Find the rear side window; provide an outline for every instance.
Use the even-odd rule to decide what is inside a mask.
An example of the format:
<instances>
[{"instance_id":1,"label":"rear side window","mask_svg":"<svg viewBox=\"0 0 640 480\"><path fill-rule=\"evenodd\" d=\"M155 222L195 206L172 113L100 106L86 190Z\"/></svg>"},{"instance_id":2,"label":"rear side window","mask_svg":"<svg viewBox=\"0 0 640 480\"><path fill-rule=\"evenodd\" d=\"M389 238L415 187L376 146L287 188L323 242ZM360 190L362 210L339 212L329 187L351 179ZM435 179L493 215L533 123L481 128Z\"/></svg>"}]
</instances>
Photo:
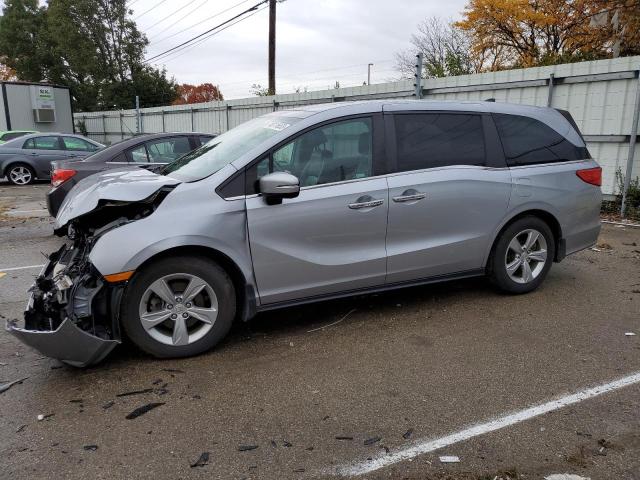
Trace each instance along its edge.
<instances>
[{"instance_id":1,"label":"rear side window","mask_svg":"<svg viewBox=\"0 0 640 480\"><path fill-rule=\"evenodd\" d=\"M96 151L97 147L79 138L75 137L63 137L64 146L66 150L75 151Z\"/></svg>"},{"instance_id":2,"label":"rear side window","mask_svg":"<svg viewBox=\"0 0 640 480\"><path fill-rule=\"evenodd\" d=\"M456 165L485 165L485 148L484 135L481 116L473 114L421 113L417 114L403 114L395 115L395 124L397 148L397 157L398 171L407 171Z\"/></svg>"},{"instance_id":3,"label":"rear side window","mask_svg":"<svg viewBox=\"0 0 640 480\"><path fill-rule=\"evenodd\" d=\"M168 163L172 162L183 155L191 151L191 146L188 137L174 137L172 138L146 142L146 148L150 158L149 161L153 163Z\"/></svg>"},{"instance_id":4,"label":"rear side window","mask_svg":"<svg viewBox=\"0 0 640 480\"><path fill-rule=\"evenodd\" d=\"M585 147L579 147L573 144L560 134L540 121L528 117L504 114L494 114L493 116L501 139L508 165L513 166L579 160L589 158L589 153Z\"/></svg>"}]
</instances>

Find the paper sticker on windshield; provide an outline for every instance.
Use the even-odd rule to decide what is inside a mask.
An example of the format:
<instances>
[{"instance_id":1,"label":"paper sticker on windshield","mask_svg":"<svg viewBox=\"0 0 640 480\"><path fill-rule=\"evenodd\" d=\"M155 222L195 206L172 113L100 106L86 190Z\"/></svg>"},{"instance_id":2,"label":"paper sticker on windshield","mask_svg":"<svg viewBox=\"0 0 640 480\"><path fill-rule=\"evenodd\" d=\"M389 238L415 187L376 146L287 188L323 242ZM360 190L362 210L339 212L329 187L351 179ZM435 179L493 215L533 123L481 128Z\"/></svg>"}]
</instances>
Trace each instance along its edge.
<instances>
[{"instance_id":1,"label":"paper sticker on windshield","mask_svg":"<svg viewBox=\"0 0 640 480\"><path fill-rule=\"evenodd\" d=\"M277 131L281 131L285 129L291 125L291 124L286 123L282 122L275 122L275 121L269 123L265 125L265 128Z\"/></svg>"}]
</instances>

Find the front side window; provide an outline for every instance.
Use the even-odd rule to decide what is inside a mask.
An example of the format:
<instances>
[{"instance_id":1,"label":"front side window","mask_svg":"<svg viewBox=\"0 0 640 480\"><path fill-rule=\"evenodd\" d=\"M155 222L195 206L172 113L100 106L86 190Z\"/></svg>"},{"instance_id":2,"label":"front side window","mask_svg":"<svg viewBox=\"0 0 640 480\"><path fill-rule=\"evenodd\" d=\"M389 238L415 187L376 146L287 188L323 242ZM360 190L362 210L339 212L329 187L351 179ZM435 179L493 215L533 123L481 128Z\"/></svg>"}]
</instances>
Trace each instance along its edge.
<instances>
[{"instance_id":1,"label":"front side window","mask_svg":"<svg viewBox=\"0 0 640 480\"><path fill-rule=\"evenodd\" d=\"M173 138L165 139L147 142L146 145L148 154L152 163L169 163L174 161L183 155L191 151L191 146L188 137L175 137Z\"/></svg>"},{"instance_id":2,"label":"front side window","mask_svg":"<svg viewBox=\"0 0 640 480\"><path fill-rule=\"evenodd\" d=\"M300 118L277 115L267 115L246 122L216 137L204 145L183 156L163 169L161 173L182 181L195 181L208 177L268 140L302 119Z\"/></svg>"},{"instance_id":3,"label":"front side window","mask_svg":"<svg viewBox=\"0 0 640 480\"><path fill-rule=\"evenodd\" d=\"M416 114L399 114L394 116L396 134L398 171L408 171L439 167L458 165L485 165L485 149L484 134L482 126L482 116L475 114L420 113Z\"/></svg>"},{"instance_id":4,"label":"front side window","mask_svg":"<svg viewBox=\"0 0 640 480\"><path fill-rule=\"evenodd\" d=\"M494 114L493 116L501 139L508 165L512 166L575 160L589 158L589 154L586 148L574 145L563 136L545 124L532 118L522 116L505 114Z\"/></svg>"},{"instance_id":5,"label":"front side window","mask_svg":"<svg viewBox=\"0 0 640 480\"><path fill-rule=\"evenodd\" d=\"M311 186L369 177L372 173L372 122L370 118L359 118L334 123L307 132L297 137L291 142L273 152L270 162L268 158L256 164L247 176L249 182L255 182L262 176L270 172L285 171L298 177L301 186Z\"/></svg>"},{"instance_id":6,"label":"front side window","mask_svg":"<svg viewBox=\"0 0 640 480\"><path fill-rule=\"evenodd\" d=\"M42 150L61 150L58 137L54 136L44 136L30 139L27 143L29 143L29 146L26 145L22 148L28 148Z\"/></svg>"}]
</instances>

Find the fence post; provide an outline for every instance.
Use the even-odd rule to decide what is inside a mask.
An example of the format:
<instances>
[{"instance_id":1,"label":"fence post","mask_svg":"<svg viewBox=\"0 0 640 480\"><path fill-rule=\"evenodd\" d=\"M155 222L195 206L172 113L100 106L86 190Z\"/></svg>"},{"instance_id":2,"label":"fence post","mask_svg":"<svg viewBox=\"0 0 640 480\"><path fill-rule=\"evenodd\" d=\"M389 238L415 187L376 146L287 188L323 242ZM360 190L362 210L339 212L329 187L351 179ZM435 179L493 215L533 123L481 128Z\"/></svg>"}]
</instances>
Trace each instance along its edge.
<instances>
[{"instance_id":1,"label":"fence post","mask_svg":"<svg viewBox=\"0 0 640 480\"><path fill-rule=\"evenodd\" d=\"M141 115L139 101L139 97L137 94L135 98L136 119L136 134L142 133L141 132L142 128L141 121Z\"/></svg>"},{"instance_id":2,"label":"fence post","mask_svg":"<svg viewBox=\"0 0 640 480\"><path fill-rule=\"evenodd\" d=\"M625 215L626 199L630 184L634 161L640 111L640 70L638 70L638 81L635 100L630 137L629 150L626 168L626 172L622 196L621 209L620 215L623 219Z\"/></svg>"},{"instance_id":3,"label":"fence post","mask_svg":"<svg viewBox=\"0 0 640 480\"><path fill-rule=\"evenodd\" d=\"M103 140L106 144L107 138L106 119L106 114L103 114L102 117L103 138Z\"/></svg>"},{"instance_id":4,"label":"fence post","mask_svg":"<svg viewBox=\"0 0 640 480\"><path fill-rule=\"evenodd\" d=\"M419 52L416 56L416 65L415 63L416 73L414 74L415 80L414 84L415 88L415 93L416 99L422 99L422 80L423 58L423 54Z\"/></svg>"},{"instance_id":5,"label":"fence post","mask_svg":"<svg viewBox=\"0 0 640 480\"><path fill-rule=\"evenodd\" d=\"M230 116L229 114L231 107L229 104L226 104L225 115L226 113L226 130L227 132L230 128L229 121Z\"/></svg>"},{"instance_id":6,"label":"fence post","mask_svg":"<svg viewBox=\"0 0 640 480\"><path fill-rule=\"evenodd\" d=\"M165 113L164 109L162 110L161 111L162 128L162 132L165 133Z\"/></svg>"},{"instance_id":7,"label":"fence post","mask_svg":"<svg viewBox=\"0 0 640 480\"><path fill-rule=\"evenodd\" d=\"M123 117L123 113L121 109L119 112L119 123L121 136L121 140L124 140L124 132Z\"/></svg>"},{"instance_id":8,"label":"fence post","mask_svg":"<svg viewBox=\"0 0 640 480\"><path fill-rule=\"evenodd\" d=\"M554 82L554 73L549 74L548 89L547 107L551 107L553 98Z\"/></svg>"},{"instance_id":9,"label":"fence post","mask_svg":"<svg viewBox=\"0 0 640 480\"><path fill-rule=\"evenodd\" d=\"M191 127L191 132L193 132L195 131L194 124L194 111L193 107L190 107L190 111Z\"/></svg>"}]
</instances>

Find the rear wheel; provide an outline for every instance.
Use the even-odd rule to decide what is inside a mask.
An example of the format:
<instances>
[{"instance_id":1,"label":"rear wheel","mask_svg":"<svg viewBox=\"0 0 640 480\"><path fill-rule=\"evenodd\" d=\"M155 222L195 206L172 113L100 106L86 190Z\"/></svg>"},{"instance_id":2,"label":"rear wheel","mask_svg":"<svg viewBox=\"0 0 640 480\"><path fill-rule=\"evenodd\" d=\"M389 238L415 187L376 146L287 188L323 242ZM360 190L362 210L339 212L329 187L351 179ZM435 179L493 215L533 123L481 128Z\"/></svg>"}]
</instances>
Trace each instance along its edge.
<instances>
[{"instance_id":1,"label":"rear wheel","mask_svg":"<svg viewBox=\"0 0 640 480\"><path fill-rule=\"evenodd\" d=\"M222 268L210 260L199 257L176 257L159 261L147 267L132 279L123 298L122 315L122 324L127 335L140 349L157 357L167 358L192 356L211 349L228 333L235 315L235 293L231 279Z\"/></svg>"},{"instance_id":2,"label":"rear wheel","mask_svg":"<svg viewBox=\"0 0 640 480\"><path fill-rule=\"evenodd\" d=\"M10 183L21 186L30 184L34 182L35 178L35 173L33 169L29 166L25 164L13 164L8 167L6 175Z\"/></svg>"},{"instance_id":3,"label":"rear wheel","mask_svg":"<svg viewBox=\"0 0 640 480\"><path fill-rule=\"evenodd\" d=\"M555 244L553 235L548 225L542 220L536 217L524 217L514 222L503 231L494 248L489 263L489 275L492 282L504 291L517 294L529 292L536 289L543 281L549 271L555 255Z\"/></svg>"}]
</instances>

